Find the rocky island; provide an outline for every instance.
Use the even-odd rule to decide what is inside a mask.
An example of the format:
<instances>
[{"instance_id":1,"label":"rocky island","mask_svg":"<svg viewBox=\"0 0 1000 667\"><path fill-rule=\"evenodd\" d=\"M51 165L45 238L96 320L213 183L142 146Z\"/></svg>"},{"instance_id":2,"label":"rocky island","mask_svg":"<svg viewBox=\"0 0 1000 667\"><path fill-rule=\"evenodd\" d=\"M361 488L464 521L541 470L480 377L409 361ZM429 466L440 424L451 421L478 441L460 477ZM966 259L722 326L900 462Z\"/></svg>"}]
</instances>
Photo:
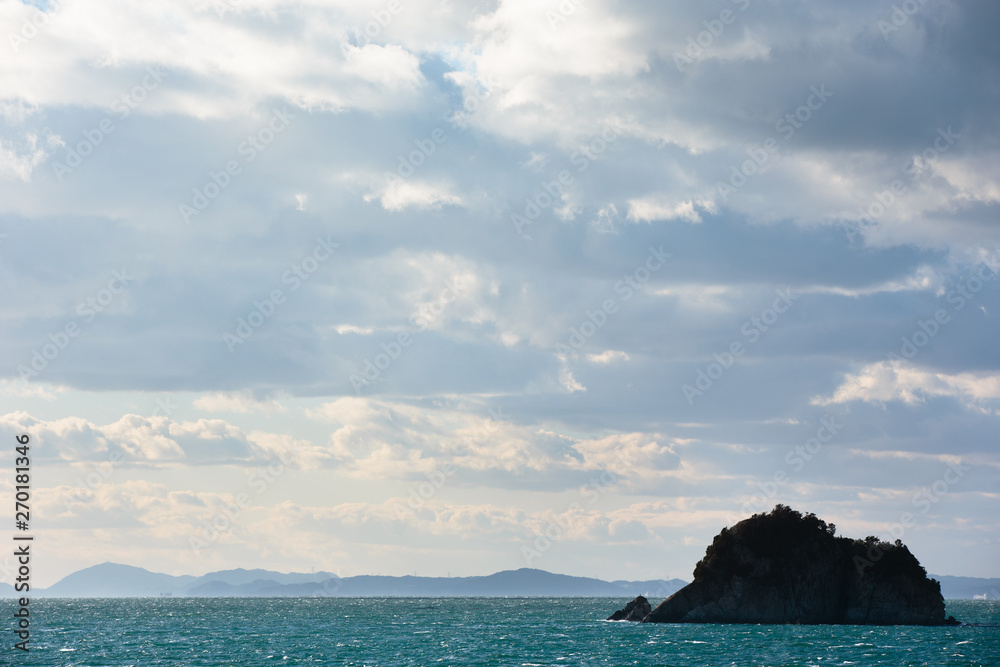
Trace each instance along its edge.
<instances>
[{"instance_id":1,"label":"rocky island","mask_svg":"<svg viewBox=\"0 0 1000 667\"><path fill-rule=\"evenodd\" d=\"M952 617L945 619L945 606L938 581L929 578L919 562L899 539L893 545L871 536L863 540L835 536L835 524L829 524L812 514L804 514L779 504L769 513L756 514L730 528L723 528L706 551L705 557L695 566L693 581L651 610L647 598L640 596L607 620L632 620L647 623L856 624L887 625L941 625L957 623Z\"/></svg>"}]
</instances>

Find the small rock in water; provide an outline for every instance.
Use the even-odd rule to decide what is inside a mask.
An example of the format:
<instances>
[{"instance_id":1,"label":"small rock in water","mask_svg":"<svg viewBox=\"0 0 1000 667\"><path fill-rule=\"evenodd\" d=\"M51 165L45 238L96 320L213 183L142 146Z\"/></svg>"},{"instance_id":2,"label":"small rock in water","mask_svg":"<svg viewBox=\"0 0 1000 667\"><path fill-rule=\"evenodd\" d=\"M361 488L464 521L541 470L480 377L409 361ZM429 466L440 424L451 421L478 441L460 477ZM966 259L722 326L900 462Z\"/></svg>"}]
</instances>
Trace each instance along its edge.
<instances>
[{"instance_id":1,"label":"small rock in water","mask_svg":"<svg viewBox=\"0 0 1000 667\"><path fill-rule=\"evenodd\" d=\"M607 620L614 621L622 620L640 622L651 612L651 605L645 597L640 595L626 605L624 608L613 613Z\"/></svg>"}]
</instances>

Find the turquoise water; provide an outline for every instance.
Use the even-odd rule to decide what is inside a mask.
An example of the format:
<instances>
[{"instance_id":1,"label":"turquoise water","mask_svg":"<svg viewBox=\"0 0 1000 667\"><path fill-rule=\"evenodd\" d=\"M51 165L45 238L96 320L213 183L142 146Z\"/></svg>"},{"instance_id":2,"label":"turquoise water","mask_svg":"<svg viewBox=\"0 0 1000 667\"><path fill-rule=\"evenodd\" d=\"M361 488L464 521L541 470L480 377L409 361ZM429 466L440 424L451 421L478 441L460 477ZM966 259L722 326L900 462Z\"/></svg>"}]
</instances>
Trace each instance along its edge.
<instances>
[{"instance_id":1,"label":"turquoise water","mask_svg":"<svg viewBox=\"0 0 1000 667\"><path fill-rule=\"evenodd\" d=\"M434 598L150 598L144 599L32 599L32 652L12 651L13 631L6 630L0 664L75 667L178 665L193 666L240 665L353 665L359 666L420 665L589 666L604 665L738 666L873 665L1000 665L1000 627L920 627L647 625L600 620L625 603L627 599L587 598L532 599ZM1000 623L1000 601L950 601L947 612L966 622ZM0 601L4 618L12 619L13 600Z\"/></svg>"}]
</instances>

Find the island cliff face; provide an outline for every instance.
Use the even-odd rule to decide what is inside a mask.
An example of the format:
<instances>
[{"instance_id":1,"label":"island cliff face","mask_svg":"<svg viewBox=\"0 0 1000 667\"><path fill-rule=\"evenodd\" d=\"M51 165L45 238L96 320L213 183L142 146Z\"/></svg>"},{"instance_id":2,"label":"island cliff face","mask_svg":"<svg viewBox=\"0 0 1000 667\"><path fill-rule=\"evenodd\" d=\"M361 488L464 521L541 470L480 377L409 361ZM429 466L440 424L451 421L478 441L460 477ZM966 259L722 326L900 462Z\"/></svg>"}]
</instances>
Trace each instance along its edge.
<instances>
[{"instance_id":1,"label":"island cliff face","mask_svg":"<svg viewBox=\"0 0 1000 667\"><path fill-rule=\"evenodd\" d=\"M694 581L667 599L642 618L642 622L768 623L907 625L939 625L956 621L944 617L945 606L938 581L928 578L923 567L898 539L894 545L870 537L863 541L835 536L835 527L810 514L804 515L780 504L771 513L755 515L718 534L694 570Z\"/></svg>"}]
</instances>

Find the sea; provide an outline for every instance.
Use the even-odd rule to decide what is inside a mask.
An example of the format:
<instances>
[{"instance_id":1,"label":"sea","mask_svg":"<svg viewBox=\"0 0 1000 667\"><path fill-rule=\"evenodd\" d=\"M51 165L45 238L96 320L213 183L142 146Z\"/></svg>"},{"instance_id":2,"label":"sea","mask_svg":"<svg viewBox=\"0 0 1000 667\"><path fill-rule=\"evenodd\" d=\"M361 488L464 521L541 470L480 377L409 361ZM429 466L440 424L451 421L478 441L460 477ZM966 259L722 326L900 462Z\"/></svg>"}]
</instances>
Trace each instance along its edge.
<instances>
[{"instance_id":1,"label":"sea","mask_svg":"<svg viewBox=\"0 0 1000 667\"><path fill-rule=\"evenodd\" d=\"M29 653L12 648L16 639L10 622L15 607L13 599L0 601L6 628L0 665L80 667L181 665L186 666L411 666L454 665L539 667L544 666L806 666L855 665L1000 666L1000 600L956 600L947 602L947 613L971 625L954 627L667 624L642 624L602 620L629 600L622 598L167 598L31 599Z\"/></svg>"}]
</instances>

